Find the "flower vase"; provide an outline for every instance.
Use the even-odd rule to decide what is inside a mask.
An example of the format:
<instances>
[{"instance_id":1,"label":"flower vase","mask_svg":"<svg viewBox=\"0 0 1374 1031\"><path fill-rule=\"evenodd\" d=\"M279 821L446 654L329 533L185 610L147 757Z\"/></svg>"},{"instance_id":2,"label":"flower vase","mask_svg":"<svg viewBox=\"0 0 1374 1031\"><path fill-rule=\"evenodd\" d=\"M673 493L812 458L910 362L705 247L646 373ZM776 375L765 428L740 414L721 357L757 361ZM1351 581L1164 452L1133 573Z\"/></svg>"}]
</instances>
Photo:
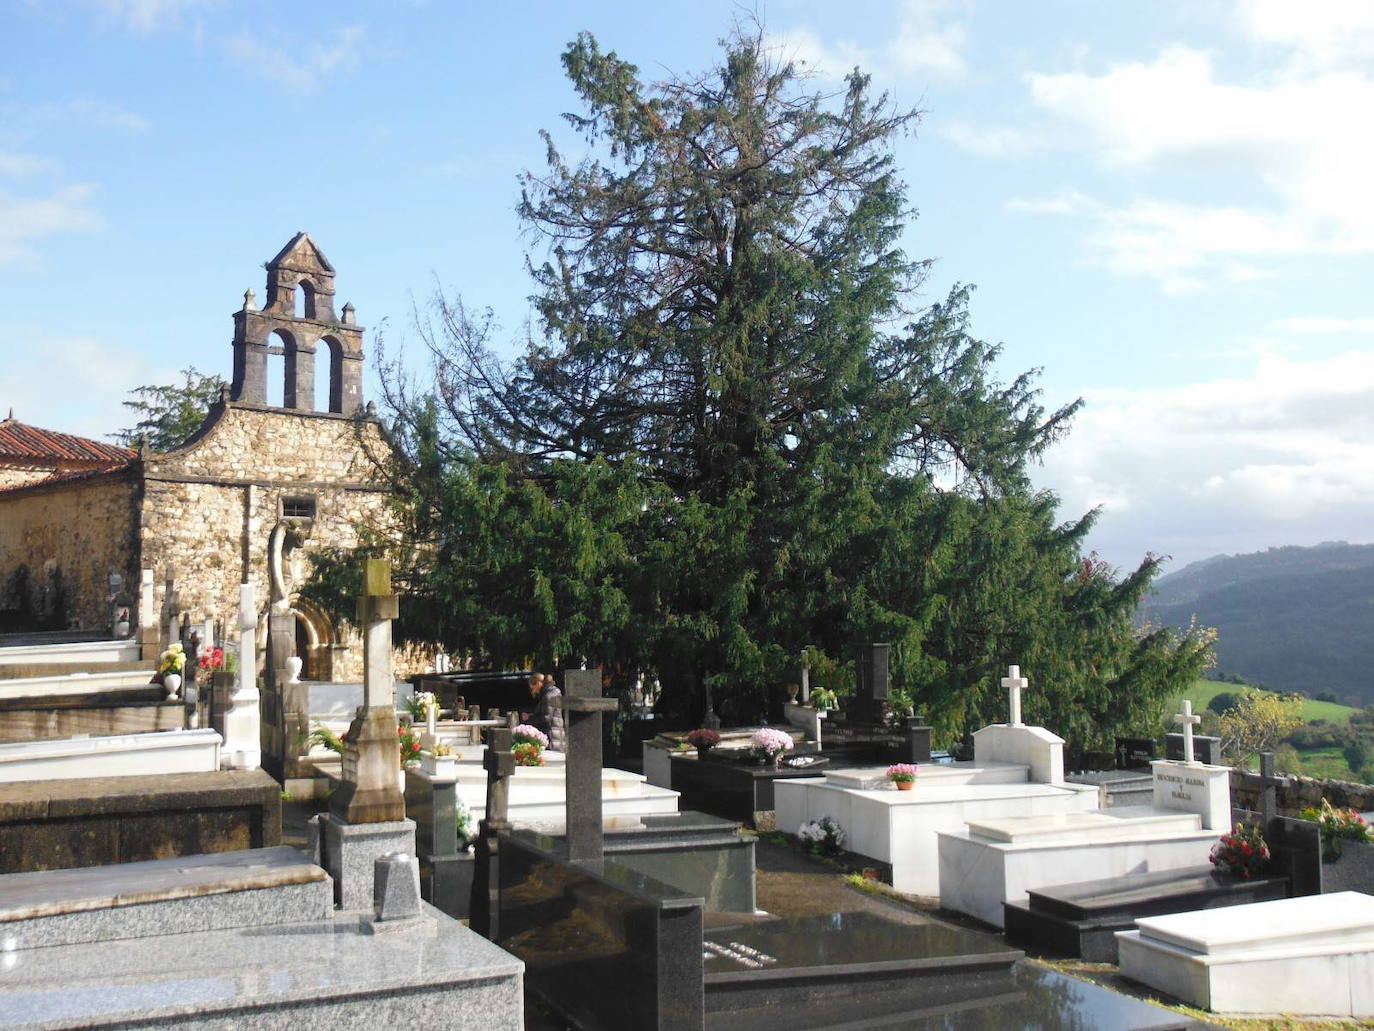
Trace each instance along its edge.
<instances>
[{"instance_id":1,"label":"flower vase","mask_svg":"<svg viewBox=\"0 0 1374 1031\"><path fill-rule=\"evenodd\" d=\"M167 691L166 700L171 701L176 699L182 684L182 678L181 674L172 672L163 675L163 686Z\"/></svg>"},{"instance_id":2,"label":"flower vase","mask_svg":"<svg viewBox=\"0 0 1374 1031\"><path fill-rule=\"evenodd\" d=\"M895 784L898 791L911 791L914 787L914 781L896 781Z\"/></svg>"},{"instance_id":3,"label":"flower vase","mask_svg":"<svg viewBox=\"0 0 1374 1031\"><path fill-rule=\"evenodd\" d=\"M783 757L782 753L778 753L769 756L768 765L775 769L779 768Z\"/></svg>"}]
</instances>

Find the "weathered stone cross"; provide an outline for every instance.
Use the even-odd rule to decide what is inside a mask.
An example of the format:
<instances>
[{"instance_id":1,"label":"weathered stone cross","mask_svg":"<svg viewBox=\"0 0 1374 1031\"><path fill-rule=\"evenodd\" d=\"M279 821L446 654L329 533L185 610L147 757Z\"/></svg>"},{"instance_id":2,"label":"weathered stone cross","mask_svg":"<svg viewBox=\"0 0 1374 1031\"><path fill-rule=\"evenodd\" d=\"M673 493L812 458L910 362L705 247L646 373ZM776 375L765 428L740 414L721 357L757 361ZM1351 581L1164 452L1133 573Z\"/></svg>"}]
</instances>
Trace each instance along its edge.
<instances>
[{"instance_id":1,"label":"weathered stone cross","mask_svg":"<svg viewBox=\"0 0 1374 1031\"><path fill-rule=\"evenodd\" d=\"M596 670L565 670L561 703L566 718L567 758L565 765L565 817L568 857L571 862L602 860L603 855L602 790L602 724L604 716L616 712L618 699L601 697L601 673Z\"/></svg>"},{"instance_id":2,"label":"weathered stone cross","mask_svg":"<svg viewBox=\"0 0 1374 1031\"><path fill-rule=\"evenodd\" d=\"M1184 762L1188 764L1195 764L1193 733L1193 727L1201 722L1201 716L1193 714L1191 701L1186 699L1182 702L1183 712L1174 716L1173 722L1182 726L1184 741Z\"/></svg>"},{"instance_id":3,"label":"weathered stone cross","mask_svg":"<svg viewBox=\"0 0 1374 1031\"><path fill-rule=\"evenodd\" d=\"M1290 782L1289 777L1276 775L1275 755L1271 752L1265 752L1260 754L1261 816L1263 823L1262 832L1267 835L1271 821L1278 815L1278 807L1277 794L1279 789L1287 786Z\"/></svg>"},{"instance_id":4,"label":"weathered stone cross","mask_svg":"<svg viewBox=\"0 0 1374 1031\"><path fill-rule=\"evenodd\" d=\"M1008 676L1001 679L1001 685L1009 691L1009 726L1022 726L1021 705L1021 691L1029 687L1029 679L1021 675L1019 666L1011 665L1008 669Z\"/></svg>"}]
</instances>

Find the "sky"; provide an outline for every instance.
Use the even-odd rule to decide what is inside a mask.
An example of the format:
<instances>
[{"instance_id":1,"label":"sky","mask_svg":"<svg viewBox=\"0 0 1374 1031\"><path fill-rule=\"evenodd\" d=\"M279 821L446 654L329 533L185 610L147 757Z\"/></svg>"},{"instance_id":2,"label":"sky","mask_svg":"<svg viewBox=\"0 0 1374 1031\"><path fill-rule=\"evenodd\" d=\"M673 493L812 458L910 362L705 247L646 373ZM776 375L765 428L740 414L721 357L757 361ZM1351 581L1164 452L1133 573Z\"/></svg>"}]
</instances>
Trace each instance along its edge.
<instances>
[{"instance_id":1,"label":"sky","mask_svg":"<svg viewBox=\"0 0 1374 1031\"><path fill-rule=\"evenodd\" d=\"M1032 471L1036 485L1057 492L1065 521L1102 509L1087 545L1124 570L1149 553L1171 555L1170 570L1212 555L1331 540L1374 541L1374 250L1374 4L1363 0L848 0L598 2L235 3L230 0L0 0L0 412L37 426L101 438L133 421L120 404L138 384L173 382L185 366L229 376L232 317L248 287L263 295L263 264L298 230L307 230L337 268L337 303L353 302L372 357L379 332L393 354L412 337L410 312L440 287L493 312L514 347L529 317L525 255L534 245L515 216L520 171L542 167L541 129L555 130L578 102L558 62L565 45L585 29L652 80L710 69L731 26L758 18L772 43L829 89L857 64L900 104L923 110L918 132L896 143L896 162L917 213L902 242L909 257L936 259L915 306L940 300L954 283L973 283L972 333L1004 345L998 368L1005 379L1035 367L1046 409L1083 398L1072 432Z\"/></svg>"}]
</instances>

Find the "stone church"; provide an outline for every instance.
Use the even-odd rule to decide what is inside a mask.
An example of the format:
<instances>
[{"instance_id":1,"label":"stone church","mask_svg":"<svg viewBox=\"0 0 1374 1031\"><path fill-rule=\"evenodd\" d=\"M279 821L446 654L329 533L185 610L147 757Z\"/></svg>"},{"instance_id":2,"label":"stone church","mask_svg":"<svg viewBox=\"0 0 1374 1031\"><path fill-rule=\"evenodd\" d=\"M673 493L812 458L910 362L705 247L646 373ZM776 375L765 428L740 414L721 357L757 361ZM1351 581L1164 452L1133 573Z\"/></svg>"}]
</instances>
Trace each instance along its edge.
<instances>
[{"instance_id":1,"label":"stone church","mask_svg":"<svg viewBox=\"0 0 1374 1031\"><path fill-rule=\"evenodd\" d=\"M213 620L235 637L241 582L253 583L261 615L259 641L266 642L270 601L294 614L295 651L303 660L306 680L355 680L361 677L361 649L322 611L297 595L313 550L354 547L360 524L382 525L387 518L386 464L393 454L362 393L363 334L350 303L335 312L334 267L303 231L267 263L266 301L259 309L251 289L233 318L232 381L192 438L162 455L135 451L17 423L12 417L0 423L0 616L52 626L95 629L110 626L112 573L137 586L140 569L154 570L159 623L184 614L193 622Z\"/></svg>"}]
</instances>

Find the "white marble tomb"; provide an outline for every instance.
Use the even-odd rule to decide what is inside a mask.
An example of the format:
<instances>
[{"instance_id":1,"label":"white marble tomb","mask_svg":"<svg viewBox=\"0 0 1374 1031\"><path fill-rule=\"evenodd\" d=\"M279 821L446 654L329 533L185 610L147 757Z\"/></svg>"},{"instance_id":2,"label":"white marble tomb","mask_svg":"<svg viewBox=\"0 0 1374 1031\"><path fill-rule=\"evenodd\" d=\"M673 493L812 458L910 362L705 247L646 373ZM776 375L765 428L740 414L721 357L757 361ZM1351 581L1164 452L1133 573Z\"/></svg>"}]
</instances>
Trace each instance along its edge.
<instances>
[{"instance_id":1,"label":"white marble tomb","mask_svg":"<svg viewBox=\"0 0 1374 1031\"><path fill-rule=\"evenodd\" d=\"M1196 1006L1218 1012L1366 1018L1374 1016L1374 897L1352 891L1139 919L1136 930L1117 933L1121 972L1127 977Z\"/></svg>"}]
</instances>

